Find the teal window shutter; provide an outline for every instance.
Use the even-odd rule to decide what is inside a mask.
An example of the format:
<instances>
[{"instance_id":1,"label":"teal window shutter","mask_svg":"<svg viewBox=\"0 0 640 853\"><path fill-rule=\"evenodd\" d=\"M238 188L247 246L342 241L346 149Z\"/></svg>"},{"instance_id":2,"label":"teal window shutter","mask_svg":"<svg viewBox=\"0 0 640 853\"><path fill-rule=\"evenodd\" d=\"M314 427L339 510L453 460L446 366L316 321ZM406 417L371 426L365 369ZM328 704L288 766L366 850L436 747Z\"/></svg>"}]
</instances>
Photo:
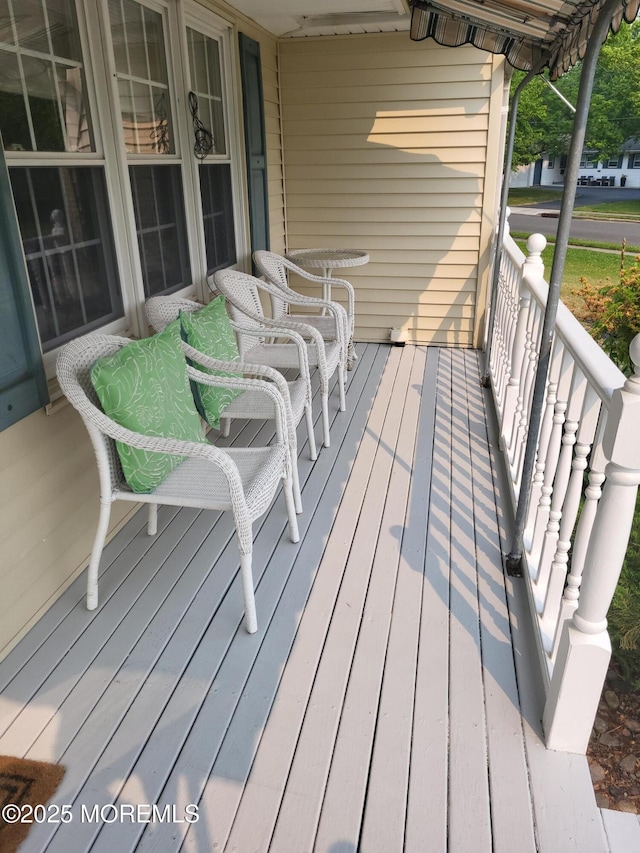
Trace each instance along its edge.
<instances>
[{"instance_id":1,"label":"teal window shutter","mask_svg":"<svg viewBox=\"0 0 640 853\"><path fill-rule=\"evenodd\" d=\"M49 400L46 381L20 237L3 148L0 143L0 260L0 429L4 429L46 404Z\"/></svg>"},{"instance_id":2,"label":"teal window shutter","mask_svg":"<svg viewBox=\"0 0 640 853\"><path fill-rule=\"evenodd\" d=\"M240 32L239 39L243 102L244 131L249 193L251 251L270 249L269 232L267 168L266 159L266 142L261 64L259 43Z\"/></svg>"}]
</instances>

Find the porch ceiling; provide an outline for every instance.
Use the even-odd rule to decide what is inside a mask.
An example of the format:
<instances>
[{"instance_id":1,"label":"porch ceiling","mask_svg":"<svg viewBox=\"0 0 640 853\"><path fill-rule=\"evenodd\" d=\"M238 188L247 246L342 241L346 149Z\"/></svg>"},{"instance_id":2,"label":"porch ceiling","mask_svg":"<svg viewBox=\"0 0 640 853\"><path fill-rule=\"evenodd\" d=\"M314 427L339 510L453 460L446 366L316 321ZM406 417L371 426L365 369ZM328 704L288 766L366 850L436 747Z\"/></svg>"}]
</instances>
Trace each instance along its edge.
<instances>
[{"instance_id":1,"label":"porch ceiling","mask_svg":"<svg viewBox=\"0 0 640 853\"><path fill-rule=\"evenodd\" d=\"M510 64L522 70L548 66L553 80L582 58L595 23L609 0L231 0L231 5L275 35L281 37L321 36L385 31L409 31L413 40L432 38L440 44L453 47L471 43L481 49L505 55ZM640 0L618 0L611 27L616 32L622 20L633 22L640 8Z\"/></svg>"},{"instance_id":2,"label":"porch ceiling","mask_svg":"<svg viewBox=\"0 0 640 853\"><path fill-rule=\"evenodd\" d=\"M231 0L234 8L251 18L270 32L278 36L297 37L387 31L409 31L409 0Z\"/></svg>"}]
</instances>

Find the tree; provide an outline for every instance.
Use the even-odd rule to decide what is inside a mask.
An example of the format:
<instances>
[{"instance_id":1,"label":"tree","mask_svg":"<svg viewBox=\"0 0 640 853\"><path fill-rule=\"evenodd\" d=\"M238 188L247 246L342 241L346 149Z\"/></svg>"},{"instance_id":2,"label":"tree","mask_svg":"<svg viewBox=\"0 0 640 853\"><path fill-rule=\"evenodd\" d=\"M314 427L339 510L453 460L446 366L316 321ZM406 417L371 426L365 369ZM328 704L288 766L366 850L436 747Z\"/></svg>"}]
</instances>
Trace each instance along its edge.
<instances>
[{"instance_id":1,"label":"tree","mask_svg":"<svg viewBox=\"0 0 640 853\"><path fill-rule=\"evenodd\" d=\"M584 148L600 159L616 156L629 138L640 138L640 18L631 24L622 23L618 33L609 35L602 47L595 75ZM559 155L567 152L571 136L573 115L564 103L540 80L535 79L522 91L516 128L513 166L525 165L534 161L544 152ZM581 63L559 78L555 86L572 103L576 105L581 71ZM511 88L512 93L524 76L522 72L514 72Z\"/></svg>"}]
</instances>

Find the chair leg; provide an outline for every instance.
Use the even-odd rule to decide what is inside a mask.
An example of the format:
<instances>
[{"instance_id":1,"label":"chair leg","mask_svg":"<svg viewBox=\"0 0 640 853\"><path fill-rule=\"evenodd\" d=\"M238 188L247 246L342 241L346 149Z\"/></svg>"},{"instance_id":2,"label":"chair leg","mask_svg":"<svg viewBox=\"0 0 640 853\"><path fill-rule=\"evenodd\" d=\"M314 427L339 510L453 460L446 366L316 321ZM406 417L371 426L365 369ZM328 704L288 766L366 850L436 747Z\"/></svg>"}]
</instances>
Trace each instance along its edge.
<instances>
[{"instance_id":1,"label":"chair leg","mask_svg":"<svg viewBox=\"0 0 640 853\"><path fill-rule=\"evenodd\" d=\"M294 544L300 540L293 492L292 478L286 476L283 480L283 485L288 518L290 539Z\"/></svg>"},{"instance_id":2,"label":"chair leg","mask_svg":"<svg viewBox=\"0 0 640 853\"><path fill-rule=\"evenodd\" d=\"M89 611L96 609L98 602L98 573L100 561L108 529L110 517L111 502L101 500L98 527L95 536L88 570L86 606Z\"/></svg>"},{"instance_id":3,"label":"chair leg","mask_svg":"<svg viewBox=\"0 0 640 853\"><path fill-rule=\"evenodd\" d=\"M229 434L230 434L231 420L230 418L220 418L220 429L221 437L228 438Z\"/></svg>"},{"instance_id":4,"label":"chair leg","mask_svg":"<svg viewBox=\"0 0 640 853\"><path fill-rule=\"evenodd\" d=\"M148 503L148 514L147 533L150 537L156 535L157 531L157 517L158 507L157 503Z\"/></svg>"},{"instance_id":5,"label":"chair leg","mask_svg":"<svg viewBox=\"0 0 640 853\"><path fill-rule=\"evenodd\" d=\"M303 510L302 505L297 456L297 449L295 445L290 450L292 474L292 481L294 504L296 513L300 514Z\"/></svg>"},{"instance_id":6,"label":"chair leg","mask_svg":"<svg viewBox=\"0 0 640 853\"><path fill-rule=\"evenodd\" d=\"M349 342L348 349L347 366L347 370L351 371L354 367L354 363L358 358L352 337Z\"/></svg>"},{"instance_id":7,"label":"chair leg","mask_svg":"<svg viewBox=\"0 0 640 853\"><path fill-rule=\"evenodd\" d=\"M329 422L328 399L328 391L324 390L321 394L322 412L323 434L323 445L328 448L330 445Z\"/></svg>"},{"instance_id":8,"label":"chair leg","mask_svg":"<svg viewBox=\"0 0 640 853\"><path fill-rule=\"evenodd\" d=\"M241 554L241 576L243 591L245 618L245 626L248 633L253 635L257 630L257 621L252 571L252 551L247 554Z\"/></svg>"},{"instance_id":9,"label":"chair leg","mask_svg":"<svg viewBox=\"0 0 640 853\"><path fill-rule=\"evenodd\" d=\"M311 403L307 403L305 406L305 414L308 437L309 445L309 451L311 460L314 461L317 459L317 449L316 445L313 420Z\"/></svg>"},{"instance_id":10,"label":"chair leg","mask_svg":"<svg viewBox=\"0 0 640 853\"><path fill-rule=\"evenodd\" d=\"M346 410L346 399L345 395L346 379L346 368L341 365L338 368L338 381L339 385L340 405L340 411L343 412Z\"/></svg>"}]
</instances>

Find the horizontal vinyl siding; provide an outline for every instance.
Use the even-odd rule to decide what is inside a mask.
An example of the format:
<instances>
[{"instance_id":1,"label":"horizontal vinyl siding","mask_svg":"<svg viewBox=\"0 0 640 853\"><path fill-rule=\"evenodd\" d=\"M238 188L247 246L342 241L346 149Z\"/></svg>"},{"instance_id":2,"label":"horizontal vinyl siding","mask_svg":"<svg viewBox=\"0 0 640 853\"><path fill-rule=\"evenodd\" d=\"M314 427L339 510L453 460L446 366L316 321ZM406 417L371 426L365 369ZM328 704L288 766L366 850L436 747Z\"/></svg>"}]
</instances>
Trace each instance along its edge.
<instances>
[{"instance_id":1,"label":"horizontal vinyl siding","mask_svg":"<svg viewBox=\"0 0 640 853\"><path fill-rule=\"evenodd\" d=\"M390 327L406 329L410 342L473 346L477 318L478 272L485 236L482 228L488 141L491 123L492 59L472 47L445 49L431 42L411 43L405 33L286 41L279 43L288 248L339 247L359 248L370 253L370 264L340 272L356 287L357 339L387 341Z\"/></svg>"},{"instance_id":2,"label":"horizontal vinyl siding","mask_svg":"<svg viewBox=\"0 0 640 853\"><path fill-rule=\"evenodd\" d=\"M0 603L0 657L9 650L46 608L87 564L98 519L99 499L97 469L89 438L79 416L71 406L65 405L49 417L41 410L0 433L0 539L0 577L3 593ZM133 506L120 502L113 506L111 522L112 533L133 510Z\"/></svg>"}]
</instances>

